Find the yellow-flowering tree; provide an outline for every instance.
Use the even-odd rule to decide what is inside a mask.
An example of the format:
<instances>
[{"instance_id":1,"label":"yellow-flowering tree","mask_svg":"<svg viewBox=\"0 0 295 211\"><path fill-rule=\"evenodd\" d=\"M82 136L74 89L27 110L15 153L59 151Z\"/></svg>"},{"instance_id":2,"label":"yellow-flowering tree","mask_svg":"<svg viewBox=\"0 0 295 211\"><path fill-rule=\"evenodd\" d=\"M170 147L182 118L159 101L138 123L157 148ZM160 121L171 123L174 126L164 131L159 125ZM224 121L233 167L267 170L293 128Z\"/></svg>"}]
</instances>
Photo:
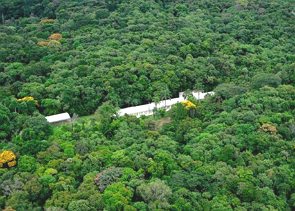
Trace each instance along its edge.
<instances>
[{"instance_id":1,"label":"yellow-flowering tree","mask_svg":"<svg viewBox=\"0 0 295 211\"><path fill-rule=\"evenodd\" d=\"M40 41L36 44L39 46L44 47L57 47L61 46L61 43L57 40L51 39L53 40L45 41Z\"/></svg>"},{"instance_id":2,"label":"yellow-flowering tree","mask_svg":"<svg viewBox=\"0 0 295 211\"><path fill-rule=\"evenodd\" d=\"M12 167L16 165L16 156L12 151L6 150L1 153L0 154L0 168L7 167L5 166L9 167Z\"/></svg>"},{"instance_id":3,"label":"yellow-flowering tree","mask_svg":"<svg viewBox=\"0 0 295 211\"><path fill-rule=\"evenodd\" d=\"M195 104L188 100L186 100L182 102L182 104L187 110L196 109L197 107Z\"/></svg>"},{"instance_id":4,"label":"yellow-flowering tree","mask_svg":"<svg viewBox=\"0 0 295 211\"><path fill-rule=\"evenodd\" d=\"M184 107L187 111L188 109L189 114L191 117L195 115L196 108L197 108L196 104L195 104L192 102L188 100L186 100L182 102L181 103Z\"/></svg>"},{"instance_id":5,"label":"yellow-flowering tree","mask_svg":"<svg viewBox=\"0 0 295 211\"><path fill-rule=\"evenodd\" d=\"M62 35L59 33L55 33L49 36L49 40L56 40L57 41L62 39Z\"/></svg>"},{"instance_id":6,"label":"yellow-flowering tree","mask_svg":"<svg viewBox=\"0 0 295 211\"><path fill-rule=\"evenodd\" d=\"M46 19L42 19L40 22L40 23L45 24L52 24L56 21L54 19L44 18Z\"/></svg>"},{"instance_id":7,"label":"yellow-flowering tree","mask_svg":"<svg viewBox=\"0 0 295 211\"><path fill-rule=\"evenodd\" d=\"M49 41L39 41L37 44L37 45L42 47L47 46L49 45Z\"/></svg>"},{"instance_id":8,"label":"yellow-flowering tree","mask_svg":"<svg viewBox=\"0 0 295 211\"><path fill-rule=\"evenodd\" d=\"M268 123L264 123L266 124L263 124L260 128L261 131L266 132L272 134L276 134L277 132L277 128L273 125Z\"/></svg>"},{"instance_id":9,"label":"yellow-flowering tree","mask_svg":"<svg viewBox=\"0 0 295 211\"><path fill-rule=\"evenodd\" d=\"M39 46L44 47L56 47L61 45L62 44L58 41L62 39L62 35L59 33L54 33L52 34L48 37L48 40L44 41L40 41L36 44ZM47 20L51 20L53 19L49 19Z\"/></svg>"},{"instance_id":10,"label":"yellow-flowering tree","mask_svg":"<svg viewBox=\"0 0 295 211\"><path fill-rule=\"evenodd\" d=\"M59 41L55 40L50 40L48 44L49 47L59 47L61 44Z\"/></svg>"},{"instance_id":11,"label":"yellow-flowering tree","mask_svg":"<svg viewBox=\"0 0 295 211\"><path fill-rule=\"evenodd\" d=\"M35 98L31 96L27 96L19 99L16 100L19 102L34 102L36 106L37 105L38 107L38 101L34 99Z\"/></svg>"}]
</instances>

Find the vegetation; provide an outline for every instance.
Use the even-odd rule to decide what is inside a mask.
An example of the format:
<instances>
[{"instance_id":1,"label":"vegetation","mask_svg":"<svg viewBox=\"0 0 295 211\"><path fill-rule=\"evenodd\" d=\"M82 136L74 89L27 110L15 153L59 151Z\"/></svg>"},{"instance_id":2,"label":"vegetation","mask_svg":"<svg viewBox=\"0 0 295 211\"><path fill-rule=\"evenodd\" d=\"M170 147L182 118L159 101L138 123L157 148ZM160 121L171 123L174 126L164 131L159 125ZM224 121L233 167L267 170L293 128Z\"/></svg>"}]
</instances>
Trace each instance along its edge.
<instances>
[{"instance_id":1,"label":"vegetation","mask_svg":"<svg viewBox=\"0 0 295 211\"><path fill-rule=\"evenodd\" d=\"M0 154L0 168L2 168L6 166L7 167L12 167L16 165L16 156L12 151L8 151L6 150L1 153Z\"/></svg>"},{"instance_id":2,"label":"vegetation","mask_svg":"<svg viewBox=\"0 0 295 211\"><path fill-rule=\"evenodd\" d=\"M295 83L294 28L295 18L291 0L272 1L268 0L202 0L198 1L142 0L83 0L46 1L42 0L2 0L0 7L0 209L15 210L169 210L295 210ZM132 116L116 117L117 108L168 99L184 90L188 100L175 106L168 112L157 111L154 116L138 118ZM62 112L86 116L65 125L49 125L44 116ZM215 91L215 94L202 101L196 101L188 92L192 90Z\"/></svg>"}]
</instances>

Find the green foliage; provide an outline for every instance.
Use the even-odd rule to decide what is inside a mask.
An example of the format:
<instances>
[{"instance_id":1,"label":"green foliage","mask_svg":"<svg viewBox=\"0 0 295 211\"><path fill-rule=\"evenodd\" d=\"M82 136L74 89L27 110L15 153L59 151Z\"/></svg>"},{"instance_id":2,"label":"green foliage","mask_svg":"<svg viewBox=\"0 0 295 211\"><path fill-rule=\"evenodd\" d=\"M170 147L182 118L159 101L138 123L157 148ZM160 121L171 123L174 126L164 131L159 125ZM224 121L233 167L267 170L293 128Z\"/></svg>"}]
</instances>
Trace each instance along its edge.
<instances>
[{"instance_id":1,"label":"green foliage","mask_svg":"<svg viewBox=\"0 0 295 211\"><path fill-rule=\"evenodd\" d=\"M18 158L16 168L0 169L0 209L7 210L152 210L294 210L295 202L295 159L295 104L294 21L293 2L289 0L182 1L160 0L155 1L135 0L53 0L1 0L0 9L0 149L15 152ZM185 91L185 95L196 107L176 105L168 112L159 109L154 116L139 118L131 116L117 117L117 109L177 97L180 91ZM69 123L50 126L44 116L60 113L66 112L80 116ZM215 95L202 101L197 101L185 90L214 91ZM59 40L52 40L54 34L63 37Z\"/></svg>"},{"instance_id":2,"label":"green foliage","mask_svg":"<svg viewBox=\"0 0 295 211\"><path fill-rule=\"evenodd\" d=\"M96 112L97 115L100 120L101 124L100 126L100 130L103 134L108 136L112 135L112 129L113 131L112 124L111 125L113 118L114 120L114 116L116 113L117 109L112 105L108 102L106 103L105 103L101 106L100 106Z\"/></svg>"},{"instance_id":3,"label":"green foliage","mask_svg":"<svg viewBox=\"0 0 295 211\"><path fill-rule=\"evenodd\" d=\"M31 210L33 207L32 202L29 201L29 194L27 192L23 191L16 191L10 196L6 203L6 207L10 207L16 210Z\"/></svg>"},{"instance_id":4,"label":"green foliage","mask_svg":"<svg viewBox=\"0 0 295 211\"><path fill-rule=\"evenodd\" d=\"M88 211L92 210L90 206L88 201L86 200L76 200L78 201L73 201L69 204L68 209L70 211L78 211L83 210Z\"/></svg>"},{"instance_id":5,"label":"green foliage","mask_svg":"<svg viewBox=\"0 0 295 211\"><path fill-rule=\"evenodd\" d=\"M18 209L45 207L49 209L84 210L158 210L189 210L193 209L202 210L210 209L216 210L263 208L286 210L292 207L295 175L293 171L294 155L294 108L295 88L290 85L281 85L276 88L267 86L260 89L235 94L219 101L214 97L198 102L197 115L192 117L173 115L179 108L176 104L167 118L156 119L152 116L147 118L121 117L111 116L112 112L105 112L105 118L100 118L104 113L88 118L78 119L74 125L56 125L45 142L39 140L25 141L19 137L2 146L15 148L19 158L17 168L0 172L0 190L3 197L2 207L12 206ZM113 135L103 134L100 130L101 120L109 120ZM160 121L166 122L161 127L153 125ZM21 203L15 198L20 197Z\"/></svg>"},{"instance_id":6,"label":"green foliage","mask_svg":"<svg viewBox=\"0 0 295 211\"><path fill-rule=\"evenodd\" d=\"M267 86L276 87L280 85L282 80L281 79L279 76L273 74L261 73L256 75L255 75L252 80L252 87L255 89L262 88L260 87Z\"/></svg>"},{"instance_id":7,"label":"green foliage","mask_svg":"<svg viewBox=\"0 0 295 211\"><path fill-rule=\"evenodd\" d=\"M27 141L34 140L39 140L46 139L51 133L51 127L47 121L43 116L38 116L34 117L30 117L26 120L24 124L24 128L21 132L21 136L23 140Z\"/></svg>"},{"instance_id":8,"label":"green foliage","mask_svg":"<svg viewBox=\"0 0 295 211\"><path fill-rule=\"evenodd\" d=\"M166 185L163 181L159 180L157 180L148 184L144 184L138 187L138 191L144 201L148 203L149 207L151 210L160 209L165 209L169 208L169 205L168 200L172 193L170 187Z\"/></svg>"},{"instance_id":9,"label":"green foliage","mask_svg":"<svg viewBox=\"0 0 295 211\"><path fill-rule=\"evenodd\" d=\"M112 184L106 188L103 194L103 199L105 206L106 209L109 210L121 210L126 206L127 206L130 201L133 194L131 190L130 190L121 183L116 183Z\"/></svg>"},{"instance_id":10,"label":"green foliage","mask_svg":"<svg viewBox=\"0 0 295 211\"><path fill-rule=\"evenodd\" d=\"M25 155L23 156L21 156L18 161L18 167L21 172L33 172L35 171L37 167L37 163L35 158L31 156Z\"/></svg>"},{"instance_id":11,"label":"green foliage","mask_svg":"<svg viewBox=\"0 0 295 211\"><path fill-rule=\"evenodd\" d=\"M292 54L292 45L294 41L290 28L292 21L292 14L289 10L291 1L284 1L280 4L276 2L232 1L215 2L211 1L184 2L164 1L148 2L131 0L94 2L90 1L83 2L70 0L50 2L38 0L15 1L5 1L0 6L1 26L1 62L0 80L1 86L7 86L13 96L33 95L40 103L42 112L47 115L54 112L67 111L81 115L91 114L104 102L108 101L121 107L142 104L154 100L159 101L176 95L180 91L191 89L199 89L211 90L218 84L232 82L242 87L249 85L252 76L263 73L269 73L276 77L267 79L257 78L265 84L277 84L279 77L286 83L294 83L294 58ZM61 33L63 37L60 48L41 47L36 43L46 40L52 33ZM279 28L269 27L269 23L278 23Z\"/></svg>"},{"instance_id":12,"label":"green foliage","mask_svg":"<svg viewBox=\"0 0 295 211\"><path fill-rule=\"evenodd\" d=\"M5 138L7 138L10 132L10 116L9 118L10 113L8 108L3 105L0 104L0 140L5 140Z\"/></svg>"},{"instance_id":13,"label":"green foliage","mask_svg":"<svg viewBox=\"0 0 295 211\"><path fill-rule=\"evenodd\" d=\"M52 175L45 174L47 175L45 175L40 177L40 182L41 184L46 186L55 182L56 182L55 176L54 178Z\"/></svg>"},{"instance_id":14,"label":"green foliage","mask_svg":"<svg viewBox=\"0 0 295 211\"><path fill-rule=\"evenodd\" d=\"M221 84L217 86L214 91L215 91L215 97L218 98L223 99L228 99L236 95L239 95L245 92L245 90L241 87L237 86L233 84Z\"/></svg>"},{"instance_id":15,"label":"green foliage","mask_svg":"<svg viewBox=\"0 0 295 211\"><path fill-rule=\"evenodd\" d=\"M111 167L101 172L96 176L95 181L95 182L98 186L100 191L102 192L111 184L117 181L118 179L122 174L122 170L121 168L117 168Z\"/></svg>"},{"instance_id":16,"label":"green foliage","mask_svg":"<svg viewBox=\"0 0 295 211\"><path fill-rule=\"evenodd\" d=\"M41 101L41 105L44 110L44 114L47 115L53 115L57 113L59 113L59 110L60 112L62 106L61 105L60 101L59 100L51 99L45 99Z\"/></svg>"}]
</instances>

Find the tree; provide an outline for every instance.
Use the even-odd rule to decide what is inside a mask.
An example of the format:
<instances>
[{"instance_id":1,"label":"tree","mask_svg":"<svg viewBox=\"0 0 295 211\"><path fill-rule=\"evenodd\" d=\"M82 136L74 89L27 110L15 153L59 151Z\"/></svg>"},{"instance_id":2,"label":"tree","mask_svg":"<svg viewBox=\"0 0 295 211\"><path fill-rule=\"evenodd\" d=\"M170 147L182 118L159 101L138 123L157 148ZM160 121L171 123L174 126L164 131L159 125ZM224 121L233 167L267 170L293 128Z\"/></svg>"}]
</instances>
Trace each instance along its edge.
<instances>
[{"instance_id":1,"label":"tree","mask_svg":"<svg viewBox=\"0 0 295 211\"><path fill-rule=\"evenodd\" d=\"M34 117L29 117L25 123L24 128L21 132L21 135L22 139L27 141L32 140L39 140L46 139L51 133L52 128L51 127L47 121L43 116L38 116Z\"/></svg>"},{"instance_id":2,"label":"tree","mask_svg":"<svg viewBox=\"0 0 295 211\"><path fill-rule=\"evenodd\" d=\"M171 97L171 93L167 85L168 84L160 83L156 83L155 85L154 98L153 96L154 102L158 103L162 100L166 100L165 101Z\"/></svg>"},{"instance_id":3,"label":"tree","mask_svg":"<svg viewBox=\"0 0 295 211\"><path fill-rule=\"evenodd\" d=\"M191 210L193 209L202 210L200 199L201 198L200 194L199 194L195 192L191 192L188 190L184 188L180 188L174 193L173 193L172 197L174 202L172 206L172 209L181 210Z\"/></svg>"},{"instance_id":4,"label":"tree","mask_svg":"<svg viewBox=\"0 0 295 211\"><path fill-rule=\"evenodd\" d=\"M26 155L22 156L21 156L18 161L18 167L20 171L25 172L32 172L36 170L37 164L36 159L34 157Z\"/></svg>"},{"instance_id":5,"label":"tree","mask_svg":"<svg viewBox=\"0 0 295 211\"><path fill-rule=\"evenodd\" d=\"M29 197L30 201L46 200L46 199L48 196L48 194L46 194L46 188L44 188L38 180L38 178L39 177L30 175L30 179L25 183L23 189L27 192L29 193Z\"/></svg>"},{"instance_id":6,"label":"tree","mask_svg":"<svg viewBox=\"0 0 295 211\"><path fill-rule=\"evenodd\" d=\"M169 208L169 204L168 201L172 193L170 187L166 185L163 181L159 180L154 181L147 184L143 184L138 187L137 190L144 201L148 203L150 209L165 209Z\"/></svg>"},{"instance_id":7,"label":"tree","mask_svg":"<svg viewBox=\"0 0 295 211\"><path fill-rule=\"evenodd\" d=\"M12 151L6 150L1 153L0 154L0 168L7 167L14 167L16 164L16 156Z\"/></svg>"},{"instance_id":8,"label":"tree","mask_svg":"<svg viewBox=\"0 0 295 211\"><path fill-rule=\"evenodd\" d=\"M176 121L181 121L181 120L186 118L188 115L188 113L184 106L180 103L178 103L172 107L171 111L168 112L170 112L170 116Z\"/></svg>"},{"instance_id":9,"label":"tree","mask_svg":"<svg viewBox=\"0 0 295 211\"><path fill-rule=\"evenodd\" d=\"M122 174L122 169L120 168L111 167L101 172L96 176L95 181L96 185L98 185L100 191L102 192L111 184L117 181Z\"/></svg>"},{"instance_id":10,"label":"tree","mask_svg":"<svg viewBox=\"0 0 295 211\"><path fill-rule=\"evenodd\" d=\"M77 200L70 202L70 203L68 207L68 210L71 211L79 211L83 210L88 211L92 210L92 209L88 201L86 200Z\"/></svg>"},{"instance_id":11,"label":"tree","mask_svg":"<svg viewBox=\"0 0 295 211\"><path fill-rule=\"evenodd\" d=\"M111 103L107 103L109 102L105 103L101 106L100 106L96 112L100 120L100 129L102 133L108 136L110 136L112 133L113 127L112 129L111 124L114 118L115 118L114 115L116 115L117 109L117 108L110 104Z\"/></svg>"},{"instance_id":12,"label":"tree","mask_svg":"<svg viewBox=\"0 0 295 211\"><path fill-rule=\"evenodd\" d=\"M216 87L214 91L215 93L215 98L222 100L228 99L234 96L239 95L245 92L246 90L242 87L232 84L228 83L230 84L221 84Z\"/></svg>"},{"instance_id":13,"label":"tree","mask_svg":"<svg viewBox=\"0 0 295 211\"><path fill-rule=\"evenodd\" d=\"M53 115L59 113L60 109L61 111L62 106L60 101L56 99L45 99L41 101L41 106L44 110L44 114L47 115Z\"/></svg>"},{"instance_id":14,"label":"tree","mask_svg":"<svg viewBox=\"0 0 295 211\"><path fill-rule=\"evenodd\" d=\"M11 207L16 210L32 210L33 206L33 205L29 200L29 194L27 192L23 191L17 191L12 194L11 195L7 201L6 204L7 207Z\"/></svg>"},{"instance_id":15,"label":"tree","mask_svg":"<svg viewBox=\"0 0 295 211\"><path fill-rule=\"evenodd\" d=\"M11 126L9 125L11 124L10 119L10 112L8 108L1 104L0 105L0 140L5 140L8 136L10 133Z\"/></svg>"},{"instance_id":16,"label":"tree","mask_svg":"<svg viewBox=\"0 0 295 211\"><path fill-rule=\"evenodd\" d=\"M295 107L294 18L293 1L207 0L195 1L145 0L0 0L0 151L11 151L14 155L6 154L4 164L0 171L0 210L46 210L51 211L74 210L123 210L127 211L168 210L294 210L295 175L294 170ZM166 100L184 91L188 95L187 102L177 104L167 113L163 108L158 115L141 117L116 115L116 106L121 108ZM73 124L59 124L49 125L43 115L51 115L66 112L80 115ZM211 97L197 101L185 90L216 91Z\"/></svg>"},{"instance_id":17,"label":"tree","mask_svg":"<svg viewBox=\"0 0 295 211\"><path fill-rule=\"evenodd\" d=\"M281 83L281 78L278 76L273 74L267 73L261 73L259 74L258 74L253 77L251 85L253 89L258 89L264 86L268 86L275 87L279 86Z\"/></svg>"},{"instance_id":18,"label":"tree","mask_svg":"<svg viewBox=\"0 0 295 211\"><path fill-rule=\"evenodd\" d=\"M109 211L121 210L126 206L128 205L131 200L132 196L133 196L133 192L129 189L122 184L124 183L117 182L119 183L114 183L107 187L104 192L103 195L103 201L106 209L111 210Z\"/></svg>"}]
</instances>

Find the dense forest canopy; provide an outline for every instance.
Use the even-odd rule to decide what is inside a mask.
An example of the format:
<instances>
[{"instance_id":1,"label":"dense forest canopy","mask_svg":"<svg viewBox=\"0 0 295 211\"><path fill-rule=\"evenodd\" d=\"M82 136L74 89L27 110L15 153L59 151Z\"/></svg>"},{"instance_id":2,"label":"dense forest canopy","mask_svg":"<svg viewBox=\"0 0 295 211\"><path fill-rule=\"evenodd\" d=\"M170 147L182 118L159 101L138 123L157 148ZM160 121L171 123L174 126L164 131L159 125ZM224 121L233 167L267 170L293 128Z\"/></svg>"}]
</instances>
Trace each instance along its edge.
<instances>
[{"instance_id":1,"label":"dense forest canopy","mask_svg":"<svg viewBox=\"0 0 295 211\"><path fill-rule=\"evenodd\" d=\"M108 210L295 210L295 9L294 0L197 0L1 0L0 7L0 209L11 210ZM115 115L118 108L158 101L177 96L178 92L187 90L215 91L215 95L199 102L189 96L190 107L178 103L169 112L157 111L154 116L138 118L130 116L119 117ZM68 124L49 125L44 116L60 113L67 112L80 118Z\"/></svg>"},{"instance_id":2,"label":"dense forest canopy","mask_svg":"<svg viewBox=\"0 0 295 211\"><path fill-rule=\"evenodd\" d=\"M1 5L4 23L1 27L1 79L0 84L6 87L7 95L17 97L34 96L41 104L41 109L46 115L63 111L85 115L93 113L102 102L109 101L118 106L136 105L163 97L163 90L167 90L168 96L174 96L187 89L200 89L211 90L218 84L231 81L247 86L254 75L261 72L275 74L282 78L287 83L294 82L294 16L292 12L292 1L217 1L168 1L92 1L22 1L9 1ZM55 33L61 34L62 39L48 39Z\"/></svg>"}]
</instances>

